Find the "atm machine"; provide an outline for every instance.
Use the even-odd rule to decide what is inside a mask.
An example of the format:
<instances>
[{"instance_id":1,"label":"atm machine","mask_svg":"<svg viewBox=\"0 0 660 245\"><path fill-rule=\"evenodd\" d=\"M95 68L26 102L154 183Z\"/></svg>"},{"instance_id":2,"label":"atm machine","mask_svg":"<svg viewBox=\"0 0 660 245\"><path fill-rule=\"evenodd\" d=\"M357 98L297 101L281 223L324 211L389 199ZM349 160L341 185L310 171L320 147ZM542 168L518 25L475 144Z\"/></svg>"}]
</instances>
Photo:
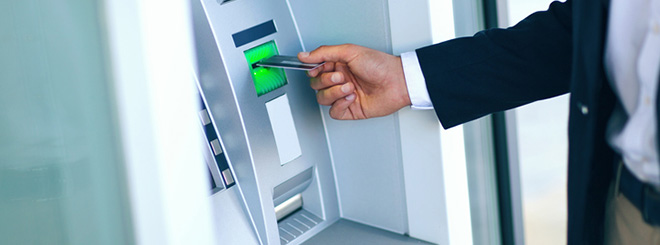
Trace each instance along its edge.
<instances>
[{"instance_id":1,"label":"atm machine","mask_svg":"<svg viewBox=\"0 0 660 245\"><path fill-rule=\"evenodd\" d=\"M308 79L303 72L291 72L276 68L256 67L255 63L276 54L294 54L302 50L297 32L285 1L193 1L195 32L199 68L197 79L203 102L200 116L208 140L209 149L207 159L210 168L214 186L212 198L220 229L219 240L228 244L289 244L304 240L335 222L339 213L332 168L322 120L314 92L306 85Z\"/></svg>"},{"instance_id":2,"label":"atm machine","mask_svg":"<svg viewBox=\"0 0 660 245\"><path fill-rule=\"evenodd\" d=\"M309 79L304 72L255 66L257 62L274 55L295 55L303 50L303 35L316 27L306 20L315 19L314 12L295 11L309 9L310 1L262 0L192 0L194 31L197 60L195 75L202 103L199 113L200 121L205 134L208 148L206 159L211 177L212 201L217 238L221 244L343 244L347 243L404 244L427 244L410 236L407 229L406 200L397 132L393 130L397 123L392 117L363 122L337 122L327 116L327 108L320 108L316 101L315 92L308 85ZM375 5L364 13L374 13L379 19L387 14L387 1L379 1L364 4ZM373 141L366 148L371 156L360 156L355 144L361 144L366 140ZM385 17L380 28L365 26L380 35L388 35ZM350 132L350 129L378 132L371 137ZM439 230L440 237L447 235Z\"/></svg>"}]
</instances>

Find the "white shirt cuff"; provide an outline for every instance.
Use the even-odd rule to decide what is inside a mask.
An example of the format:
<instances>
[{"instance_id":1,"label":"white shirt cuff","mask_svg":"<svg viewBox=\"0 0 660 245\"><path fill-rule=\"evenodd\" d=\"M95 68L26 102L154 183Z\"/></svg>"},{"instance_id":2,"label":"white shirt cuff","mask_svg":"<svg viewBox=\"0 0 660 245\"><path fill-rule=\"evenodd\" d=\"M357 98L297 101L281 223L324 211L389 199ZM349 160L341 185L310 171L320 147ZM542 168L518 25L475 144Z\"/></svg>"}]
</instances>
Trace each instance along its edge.
<instances>
[{"instance_id":1,"label":"white shirt cuff","mask_svg":"<svg viewBox=\"0 0 660 245\"><path fill-rule=\"evenodd\" d=\"M405 80L411 102L411 108L423 110L424 109L434 109L427 89L425 80L415 51L401 53L401 57Z\"/></svg>"}]
</instances>

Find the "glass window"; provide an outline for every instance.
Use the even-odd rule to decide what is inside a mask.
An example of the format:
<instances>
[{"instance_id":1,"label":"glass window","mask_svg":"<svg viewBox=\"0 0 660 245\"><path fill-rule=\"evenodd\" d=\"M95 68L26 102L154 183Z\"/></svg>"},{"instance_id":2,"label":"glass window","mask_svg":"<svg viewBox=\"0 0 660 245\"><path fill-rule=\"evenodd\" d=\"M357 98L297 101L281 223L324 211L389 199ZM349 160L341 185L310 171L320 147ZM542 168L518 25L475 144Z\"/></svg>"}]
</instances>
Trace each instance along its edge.
<instances>
[{"instance_id":1,"label":"glass window","mask_svg":"<svg viewBox=\"0 0 660 245\"><path fill-rule=\"evenodd\" d=\"M567 201L566 197L567 169L567 140L568 106L569 98L567 94L559 97L533 103L516 109L516 115L520 177L523 207L523 216L525 235L525 243L533 245L542 244L566 244ZM507 0L508 10L508 25L513 25L535 11L546 10L552 0Z\"/></svg>"}]
</instances>

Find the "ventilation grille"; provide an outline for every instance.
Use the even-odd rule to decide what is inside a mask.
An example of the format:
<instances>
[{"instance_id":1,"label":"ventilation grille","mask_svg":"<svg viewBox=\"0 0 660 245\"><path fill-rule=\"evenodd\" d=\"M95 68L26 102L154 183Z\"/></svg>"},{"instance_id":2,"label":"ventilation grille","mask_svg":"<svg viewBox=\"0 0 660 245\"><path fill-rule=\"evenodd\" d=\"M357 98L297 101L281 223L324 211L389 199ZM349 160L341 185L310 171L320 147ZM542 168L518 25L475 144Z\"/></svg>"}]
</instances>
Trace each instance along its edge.
<instances>
[{"instance_id":1,"label":"ventilation grille","mask_svg":"<svg viewBox=\"0 0 660 245\"><path fill-rule=\"evenodd\" d=\"M281 244L283 245L287 244L291 242L295 239L311 229L318 224L324 220L311 213L303 209L302 209L287 217L278 223Z\"/></svg>"}]
</instances>

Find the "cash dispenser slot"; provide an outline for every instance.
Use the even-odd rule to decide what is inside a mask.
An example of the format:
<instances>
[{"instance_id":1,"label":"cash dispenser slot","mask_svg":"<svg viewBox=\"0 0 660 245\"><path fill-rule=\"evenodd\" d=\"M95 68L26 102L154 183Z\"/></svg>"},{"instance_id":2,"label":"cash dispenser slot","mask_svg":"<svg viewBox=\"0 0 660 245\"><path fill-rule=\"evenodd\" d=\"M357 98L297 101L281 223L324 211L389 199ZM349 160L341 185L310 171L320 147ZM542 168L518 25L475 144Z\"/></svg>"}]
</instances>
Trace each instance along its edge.
<instances>
[{"instance_id":1,"label":"cash dispenser slot","mask_svg":"<svg viewBox=\"0 0 660 245\"><path fill-rule=\"evenodd\" d=\"M309 188L314 188L309 185L313 182L314 168L309 168L277 186L273 190L273 199L275 206L274 212L278 223L278 229L280 237L280 244L287 244L311 229L324 220L304 209L303 192Z\"/></svg>"},{"instance_id":2,"label":"cash dispenser slot","mask_svg":"<svg viewBox=\"0 0 660 245\"><path fill-rule=\"evenodd\" d=\"M291 198L305 190L309 185L312 181L313 173L313 168L309 168L286 181L276 186L273 190L273 201L276 207L277 206L283 203L287 200Z\"/></svg>"},{"instance_id":3,"label":"cash dispenser slot","mask_svg":"<svg viewBox=\"0 0 660 245\"><path fill-rule=\"evenodd\" d=\"M297 194L280 204L275 207L275 210L276 218L278 222L292 213L302 208L303 202L302 198L302 194Z\"/></svg>"}]
</instances>

